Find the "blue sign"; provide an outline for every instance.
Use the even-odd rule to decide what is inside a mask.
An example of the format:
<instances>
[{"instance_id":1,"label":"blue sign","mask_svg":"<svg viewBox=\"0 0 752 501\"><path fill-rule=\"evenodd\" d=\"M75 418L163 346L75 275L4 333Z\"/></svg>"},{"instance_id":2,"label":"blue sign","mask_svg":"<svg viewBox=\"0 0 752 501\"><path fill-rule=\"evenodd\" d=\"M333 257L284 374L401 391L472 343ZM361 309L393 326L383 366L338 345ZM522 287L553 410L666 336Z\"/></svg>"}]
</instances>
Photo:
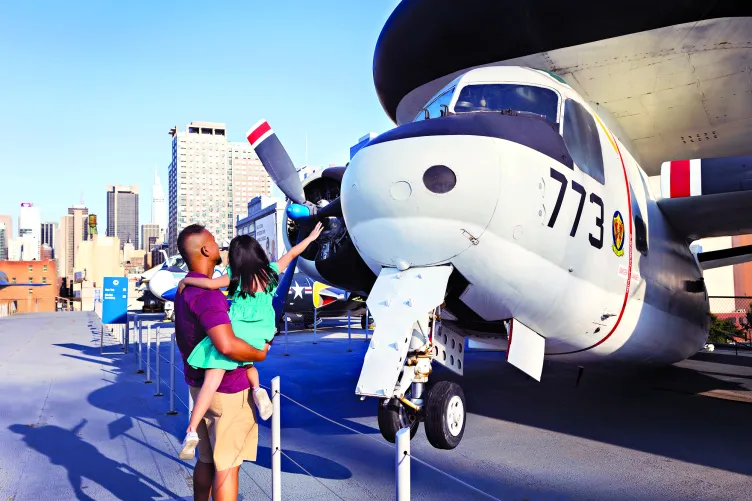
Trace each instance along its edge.
<instances>
[{"instance_id":1,"label":"blue sign","mask_svg":"<svg viewBox=\"0 0 752 501\"><path fill-rule=\"evenodd\" d=\"M127 323L127 309L128 279L125 277L104 277L103 294L102 323L107 325L114 324L123 324Z\"/></svg>"}]
</instances>

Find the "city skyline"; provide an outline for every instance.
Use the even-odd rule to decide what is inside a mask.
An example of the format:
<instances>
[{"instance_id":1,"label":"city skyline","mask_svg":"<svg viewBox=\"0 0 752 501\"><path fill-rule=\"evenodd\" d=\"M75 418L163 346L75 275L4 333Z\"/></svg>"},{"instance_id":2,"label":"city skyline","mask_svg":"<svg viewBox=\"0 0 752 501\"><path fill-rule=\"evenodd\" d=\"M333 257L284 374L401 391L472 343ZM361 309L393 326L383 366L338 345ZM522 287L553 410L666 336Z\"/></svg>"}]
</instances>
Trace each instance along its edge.
<instances>
[{"instance_id":1,"label":"city skyline","mask_svg":"<svg viewBox=\"0 0 752 501\"><path fill-rule=\"evenodd\" d=\"M29 201L41 208L41 221L57 221L82 195L90 213L99 215L101 231L107 208L101 191L111 184L142 186L141 197L149 201L155 167L166 189L170 159L168 128L198 119L226 123L230 142L245 142L244 132L261 117L269 120L298 168L306 163L306 135L308 163L315 165L344 164L349 160L349 148L367 130L382 132L393 126L380 105L373 86L373 49L382 23L394 9L396 0L369 3L297 2L292 6L237 4L227 10L196 4L182 6L177 16L169 5L142 4L133 8L105 4L93 10L84 5L47 4L43 9L22 3L12 4L4 11L5 27L0 34L0 55L9 74L0 103L1 110L14 120L0 124L0 147L4 152L3 164L12 166L12 175L2 180L6 190L0 213L11 215L15 227L21 202ZM169 46L191 32L211 38L212 44L196 44L188 50L162 51L153 48ZM245 47L263 45L270 47L247 64ZM46 148L37 148L40 131L56 123L56 133L45 137ZM140 203L139 221L151 221L149 203ZM22 52L15 49L18 40L29 40ZM195 72L195 61L202 61L201 72Z\"/></svg>"}]
</instances>

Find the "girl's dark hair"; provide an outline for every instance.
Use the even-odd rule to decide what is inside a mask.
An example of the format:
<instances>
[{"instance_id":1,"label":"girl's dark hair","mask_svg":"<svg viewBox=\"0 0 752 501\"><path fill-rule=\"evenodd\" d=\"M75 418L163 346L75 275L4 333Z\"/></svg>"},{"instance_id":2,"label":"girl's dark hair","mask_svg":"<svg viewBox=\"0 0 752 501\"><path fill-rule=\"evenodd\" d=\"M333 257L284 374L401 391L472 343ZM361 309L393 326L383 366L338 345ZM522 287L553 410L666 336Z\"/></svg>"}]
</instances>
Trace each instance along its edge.
<instances>
[{"instance_id":1,"label":"girl's dark hair","mask_svg":"<svg viewBox=\"0 0 752 501\"><path fill-rule=\"evenodd\" d=\"M229 263L231 275L228 294L231 298L237 291L243 299L246 295L255 296L254 291L257 285L262 285L263 290L269 290L278 284L279 276L270 266L269 259L259 243L249 235L240 235L232 239L229 248Z\"/></svg>"}]
</instances>

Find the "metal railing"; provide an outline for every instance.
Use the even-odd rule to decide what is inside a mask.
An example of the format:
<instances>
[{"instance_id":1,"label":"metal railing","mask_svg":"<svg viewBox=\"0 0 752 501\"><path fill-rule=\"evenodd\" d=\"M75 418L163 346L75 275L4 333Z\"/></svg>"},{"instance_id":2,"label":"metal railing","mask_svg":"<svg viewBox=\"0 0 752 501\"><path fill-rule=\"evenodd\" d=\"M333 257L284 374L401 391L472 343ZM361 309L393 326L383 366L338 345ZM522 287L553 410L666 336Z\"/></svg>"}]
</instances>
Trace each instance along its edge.
<instances>
[{"instance_id":1,"label":"metal railing","mask_svg":"<svg viewBox=\"0 0 752 501\"><path fill-rule=\"evenodd\" d=\"M395 492L397 501L409 501L411 489L411 460L454 481L477 494L493 500L500 501L496 497L475 487L452 475L412 455L410 448L410 428L404 428L398 432L395 444L390 444L334 420L282 393L280 389L280 375L271 380L270 386L260 385L270 391L273 409L271 420L271 479L273 501L282 501L282 477L281 460L283 456L338 499L344 499L285 452L282 443L281 413L282 407L281 402L283 398L291 404L327 422L350 432L367 438L383 447L393 448L395 463ZM129 314L129 322L133 321L133 329L128 328L124 330L126 334L125 345L129 336L132 331L137 343L133 351L138 360L137 374L145 374L145 384L155 384L155 397L162 397L161 384L168 386L169 404L168 415L177 415L176 400L186 409L188 416L192 410L193 402L189 389L186 403L176 392L175 372L185 376L184 371L176 365L175 355L176 349L175 333L171 333L169 340L169 358L162 354L160 348L162 344L162 328L174 328L174 324L163 321L164 314L155 313L141 314ZM350 315L348 313L348 351L352 352L352 328ZM161 361L168 364L169 377L167 382L162 378ZM285 317L285 356L289 355L288 350L288 319ZM365 337L368 341L369 324L366 322ZM154 334L154 343L152 343L152 330ZM155 376L152 382L152 368Z\"/></svg>"}]
</instances>

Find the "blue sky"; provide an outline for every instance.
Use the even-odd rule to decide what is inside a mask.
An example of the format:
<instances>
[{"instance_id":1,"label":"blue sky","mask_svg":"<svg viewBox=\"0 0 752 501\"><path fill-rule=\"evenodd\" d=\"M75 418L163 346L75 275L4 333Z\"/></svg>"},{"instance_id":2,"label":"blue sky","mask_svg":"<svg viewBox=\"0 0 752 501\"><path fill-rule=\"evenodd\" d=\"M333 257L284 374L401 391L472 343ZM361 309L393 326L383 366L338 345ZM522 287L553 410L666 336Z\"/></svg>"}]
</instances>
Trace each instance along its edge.
<instances>
[{"instance_id":1,"label":"blue sky","mask_svg":"<svg viewBox=\"0 0 752 501\"><path fill-rule=\"evenodd\" d=\"M43 221L58 221L82 195L88 208L99 216L99 232L106 231L106 185L140 185L140 223L149 221L153 170L157 167L165 187L170 156L169 129L177 124L182 130L192 119L227 123L229 140L242 142L245 131L261 117L269 120L297 166L305 162L305 137L308 133L308 158L311 165L344 164L349 158L349 147L367 132L382 132L395 126L385 115L374 90L372 74L373 52L379 33L398 0L341 1L335 0L267 2L245 0L236 2L35 2L3 2L0 11L0 214L12 214L16 231L19 203L29 201L40 207Z\"/></svg>"}]
</instances>

